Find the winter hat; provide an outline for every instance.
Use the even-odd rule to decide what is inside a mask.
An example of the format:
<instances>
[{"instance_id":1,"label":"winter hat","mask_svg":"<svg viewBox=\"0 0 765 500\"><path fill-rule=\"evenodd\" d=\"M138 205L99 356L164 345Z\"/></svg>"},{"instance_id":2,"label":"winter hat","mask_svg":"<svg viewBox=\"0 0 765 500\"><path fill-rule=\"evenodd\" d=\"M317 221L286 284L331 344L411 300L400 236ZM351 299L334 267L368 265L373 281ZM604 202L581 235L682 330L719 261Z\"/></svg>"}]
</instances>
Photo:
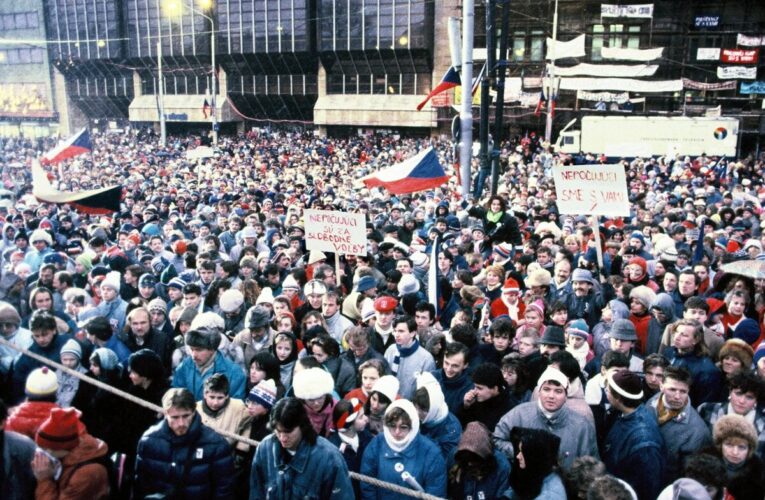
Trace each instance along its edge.
<instances>
[{"instance_id":1,"label":"winter hat","mask_svg":"<svg viewBox=\"0 0 765 500\"><path fill-rule=\"evenodd\" d=\"M46 231L41 229L37 229L31 233L29 240L32 244L38 241L42 241L46 242L48 246L52 246L52 238L50 234Z\"/></svg>"},{"instance_id":2,"label":"winter hat","mask_svg":"<svg viewBox=\"0 0 765 500\"><path fill-rule=\"evenodd\" d=\"M148 273L144 273L139 279L138 284L139 288L153 288L157 285L158 279L152 274Z\"/></svg>"},{"instance_id":3,"label":"winter hat","mask_svg":"<svg viewBox=\"0 0 765 500\"><path fill-rule=\"evenodd\" d=\"M565 337L563 329L559 327L555 326L547 326L544 331L542 338L540 339L539 344L544 345L550 345L562 347L566 347L565 341Z\"/></svg>"},{"instance_id":4,"label":"winter hat","mask_svg":"<svg viewBox=\"0 0 765 500\"><path fill-rule=\"evenodd\" d=\"M416 377L416 389L425 388L427 392L429 401L429 407L428 412L422 423L434 423L440 421L448 416L449 410L441 385L430 372L420 372Z\"/></svg>"},{"instance_id":5,"label":"winter hat","mask_svg":"<svg viewBox=\"0 0 765 500\"><path fill-rule=\"evenodd\" d=\"M536 286L550 286L552 279L550 272L544 269L540 268L535 270L531 271L524 281L527 287L530 288Z\"/></svg>"},{"instance_id":6,"label":"winter hat","mask_svg":"<svg viewBox=\"0 0 765 500\"><path fill-rule=\"evenodd\" d=\"M377 287L377 281L371 276L367 275L360 278L356 286L356 291L360 293ZM417 286L419 290L419 282Z\"/></svg>"},{"instance_id":7,"label":"winter hat","mask_svg":"<svg viewBox=\"0 0 765 500\"><path fill-rule=\"evenodd\" d=\"M190 307L185 307L178 318L178 323L182 322L191 324L194 319L198 313L197 309Z\"/></svg>"},{"instance_id":8,"label":"winter hat","mask_svg":"<svg viewBox=\"0 0 765 500\"><path fill-rule=\"evenodd\" d=\"M408 416L411 422L411 428L409 433L402 440L396 440L391 434L386 424L383 428L384 439L390 448L399 453L403 452L417 436L419 432L420 422L415 406L409 401L405 399L399 399L390 404L385 411L386 416L393 410L397 408L402 409Z\"/></svg>"},{"instance_id":9,"label":"winter hat","mask_svg":"<svg viewBox=\"0 0 765 500\"><path fill-rule=\"evenodd\" d=\"M233 313L238 311L244 303L244 296L241 291L234 289L227 289L219 296L219 305L222 312L227 313Z\"/></svg>"},{"instance_id":10,"label":"winter hat","mask_svg":"<svg viewBox=\"0 0 765 500\"><path fill-rule=\"evenodd\" d=\"M149 349L144 348L130 355L128 359L128 370L154 381L159 380L166 374L161 360L157 353Z\"/></svg>"},{"instance_id":11,"label":"winter hat","mask_svg":"<svg viewBox=\"0 0 765 500\"><path fill-rule=\"evenodd\" d=\"M505 261L509 259L513 253L513 246L508 243L501 243L494 246L493 251L497 258L494 259L495 262L500 262Z\"/></svg>"},{"instance_id":12,"label":"winter hat","mask_svg":"<svg viewBox=\"0 0 765 500\"><path fill-rule=\"evenodd\" d=\"M247 312L245 319L245 326L250 329L255 329L268 326L271 318L271 312L265 307L261 305L257 305L250 308Z\"/></svg>"},{"instance_id":13,"label":"winter hat","mask_svg":"<svg viewBox=\"0 0 765 500\"><path fill-rule=\"evenodd\" d=\"M353 321L356 322L361 319L361 312L357 306L359 297L360 296L359 292L352 292L342 301L342 310L341 308L342 315L347 317Z\"/></svg>"},{"instance_id":14,"label":"winter hat","mask_svg":"<svg viewBox=\"0 0 765 500\"><path fill-rule=\"evenodd\" d=\"M633 257L628 261L628 265L635 265L639 266L642 270L642 274L645 275L647 271L647 263L645 259L641 257Z\"/></svg>"},{"instance_id":15,"label":"winter hat","mask_svg":"<svg viewBox=\"0 0 765 500\"><path fill-rule=\"evenodd\" d=\"M377 312L385 313L394 311L398 304L398 300L393 297L389 296L379 296L374 301L374 307Z\"/></svg>"},{"instance_id":16,"label":"winter hat","mask_svg":"<svg viewBox=\"0 0 765 500\"><path fill-rule=\"evenodd\" d=\"M50 410L50 415L40 426L35 438L35 443L43 449L58 450L71 450L77 447L79 443L79 436L80 422L79 418L80 412L74 408L54 408Z\"/></svg>"},{"instance_id":17,"label":"winter hat","mask_svg":"<svg viewBox=\"0 0 765 500\"><path fill-rule=\"evenodd\" d=\"M494 451L492 443L492 438L491 434L483 423L475 421L468 423L463 432L457 447L456 455L463 451L471 452L482 458L486 459L492 456Z\"/></svg>"},{"instance_id":18,"label":"winter hat","mask_svg":"<svg viewBox=\"0 0 765 500\"><path fill-rule=\"evenodd\" d=\"M385 396L388 400L392 402L396 400L400 386L399 380L394 375L385 375L377 380L372 387L372 393L377 392Z\"/></svg>"},{"instance_id":19,"label":"winter hat","mask_svg":"<svg viewBox=\"0 0 765 500\"><path fill-rule=\"evenodd\" d=\"M618 319L613 322L610 335L612 339L636 342L638 340L634 324L629 319Z\"/></svg>"},{"instance_id":20,"label":"winter hat","mask_svg":"<svg viewBox=\"0 0 765 500\"><path fill-rule=\"evenodd\" d=\"M412 274L404 274L399 282L397 286L399 294L402 296L417 293L420 289L420 284L418 279Z\"/></svg>"},{"instance_id":21,"label":"winter hat","mask_svg":"<svg viewBox=\"0 0 765 500\"><path fill-rule=\"evenodd\" d=\"M82 349L80 345L77 341L73 339L69 339L63 346L60 351L60 355L67 354L71 354L75 356L81 361L82 355Z\"/></svg>"},{"instance_id":22,"label":"winter hat","mask_svg":"<svg viewBox=\"0 0 765 500\"><path fill-rule=\"evenodd\" d=\"M656 500L713 500L704 485L693 479L689 478L679 478L666 488L661 493Z\"/></svg>"},{"instance_id":23,"label":"winter hat","mask_svg":"<svg viewBox=\"0 0 765 500\"><path fill-rule=\"evenodd\" d=\"M589 328L585 321L581 319L577 319L570 322L566 329L566 333L569 335L573 335L587 339L590 337Z\"/></svg>"},{"instance_id":24,"label":"winter hat","mask_svg":"<svg viewBox=\"0 0 765 500\"><path fill-rule=\"evenodd\" d=\"M256 300L256 305L265 304L273 304L274 300L272 289L269 287L263 287Z\"/></svg>"},{"instance_id":25,"label":"winter hat","mask_svg":"<svg viewBox=\"0 0 765 500\"><path fill-rule=\"evenodd\" d=\"M164 314L167 312L167 305L163 299L157 297L149 302L147 307L150 312L160 312Z\"/></svg>"},{"instance_id":26,"label":"winter hat","mask_svg":"<svg viewBox=\"0 0 765 500\"><path fill-rule=\"evenodd\" d=\"M591 273L588 269L578 268L572 272L571 279L572 283L575 282L583 282L581 281L587 282L594 285L595 281Z\"/></svg>"},{"instance_id":27,"label":"winter hat","mask_svg":"<svg viewBox=\"0 0 765 500\"><path fill-rule=\"evenodd\" d=\"M282 290L290 290L299 291L300 287L298 283L292 274L288 274L284 280L282 284Z\"/></svg>"},{"instance_id":28,"label":"winter hat","mask_svg":"<svg viewBox=\"0 0 765 500\"><path fill-rule=\"evenodd\" d=\"M304 296L313 295L323 295L327 292L324 282L314 279L309 281L308 281L304 287Z\"/></svg>"},{"instance_id":29,"label":"winter hat","mask_svg":"<svg viewBox=\"0 0 765 500\"><path fill-rule=\"evenodd\" d=\"M21 323L21 318L17 310L10 304L6 302L0 302L0 323L10 323L19 326Z\"/></svg>"},{"instance_id":30,"label":"winter hat","mask_svg":"<svg viewBox=\"0 0 765 500\"><path fill-rule=\"evenodd\" d=\"M311 250L308 258L307 265L309 265L322 261L326 261L327 257L324 253L318 250Z\"/></svg>"},{"instance_id":31,"label":"winter hat","mask_svg":"<svg viewBox=\"0 0 765 500\"><path fill-rule=\"evenodd\" d=\"M713 428L713 437L715 446L720 450L725 440L731 438L738 438L747 442L748 446L748 457L752 456L757 446L757 433L755 427L743 416L733 414L729 414L721 417L715 424Z\"/></svg>"},{"instance_id":32,"label":"winter hat","mask_svg":"<svg viewBox=\"0 0 765 500\"><path fill-rule=\"evenodd\" d=\"M621 396L628 399L635 400L640 400L643 398L642 383L638 375L628 370L623 370L614 373L609 376L609 387Z\"/></svg>"},{"instance_id":33,"label":"winter hat","mask_svg":"<svg viewBox=\"0 0 765 500\"><path fill-rule=\"evenodd\" d=\"M221 316L213 312L208 311L196 315L190 325L190 329L215 329L222 333L225 328L225 322Z\"/></svg>"},{"instance_id":34,"label":"winter hat","mask_svg":"<svg viewBox=\"0 0 765 500\"><path fill-rule=\"evenodd\" d=\"M111 271L106 274L106 276L101 283L101 287L108 287L114 290L119 293L120 289L120 285L121 279L120 273L115 271Z\"/></svg>"},{"instance_id":35,"label":"winter hat","mask_svg":"<svg viewBox=\"0 0 765 500\"><path fill-rule=\"evenodd\" d=\"M731 356L739 360L742 364L743 370L748 371L752 364L754 352L750 344L740 338L734 338L726 341L721 348L719 352L719 360L722 361L726 356ZM738 332L738 327L735 331Z\"/></svg>"},{"instance_id":36,"label":"winter hat","mask_svg":"<svg viewBox=\"0 0 765 500\"><path fill-rule=\"evenodd\" d=\"M753 363L755 367L755 369L761 358L765 357L765 342L761 342L760 344L754 352Z\"/></svg>"},{"instance_id":37,"label":"winter hat","mask_svg":"<svg viewBox=\"0 0 765 500\"><path fill-rule=\"evenodd\" d=\"M526 306L526 310L534 309L535 310L540 314L540 316L544 317L544 312L545 308L544 303L541 299L537 299L531 303Z\"/></svg>"},{"instance_id":38,"label":"winter hat","mask_svg":"<svg viewBox=\"0 0 765 500\"><path fill-rule=\"evenodd\" d=\"M221 334L219 330L215 328L200 328L198 329L191 329L187 332L185 341L187 346L215 351L219 347L221 340Z\"/></svg>"},{"instance_id":39,"label":"winter hat","mask_svg":"<svg viewBox=\"0 0 765 500\"><path fill-rule=\"evenodd\" d=\"M761 333L759 325L755 320L749 318L745 318L735 327L733 334L733 338L742 340L751 346L759 339Z\"/></svg>"},{"instance_id":40,"label":"winter hat","mask_svg":"<svg viewBox=\"0 0 765 500\"><path fill-rule=\"evenodd\" d=\"M293 383L293 389L296 397L303 400L309 400L318 398L332 393L334 389L334 381L331 374L322 368L311 368L299 372L294 376Z\"/></svg>"},{"instance_id":41,"label":"winter hat","mask_svg":"<svg viewBox=\"0 0 765 500\"><path fill-rule=\"evenodd\" d=\"M275 383L271 378L266 380L263 380L251 389L248 395L247 400L256 404L258 404L270 411L276 402L277 391Z\"/></svg>"},{"instance_id":42,"label":"winter hat","mask_svg":"<svg viewBox=\"0 0 765 500\"><path fill-rule=\"evenodd\" d=\"M512 278L508 278L504 283L502 289L503 292L519 292L520 288L518 282L514 279Z\"/></svg>"},{"instance_id":43,"label":"winter hat","mask_svg":"<svg viewBox=\"0 0 765 500\"><path fill-rule=\"evenodd\" d=\"M333 423L336 430L342 432L349 428L353 422L357 419L363 409L364 405L358 398L352 398L346 401L351 405L349 410L340 412L341 408L340 405L336 405L333 414Z\"/></svg>"},{"instance_id":44,"label":"winter hat","mask_svg":"<svg viewBox=\"0 0 765 500\"><path fill-rule=\"evenodd\" d=\"M642 232L638 231L635 231L631 233L629 238L635 238L641 241L642 244L645 245L645 238Z\"/></svg>"},{"instance_id":45,"label":"winter hat","mask_svg":"<svg viewBox=\"0 0 765 500\"><path fill-rule=\"evenodd\" d=\"M635 299L645 306L646 310L649 310L651 305L656 299L656 294L649 287L642 285L633 289L630 293L630 299Z\"/></svg>"},{"instance_id":46,"label":"winter hat","mask_svg":"<svg viewBox=\"0 0 765 500\"><path fill-rule=\"evenodd\" d=\"M460 291L460 297L470 304L471 306L484 297L483 293L481 291L477 286L469 285L464 285Z\"/></svg>"},{"instance_id":47,"label":"winter hat","mask_svg":"<svg viewBox=\"0 0 765 500\"><path fill-rule=\"evenodd\" d=\"M375 311L374 301L368 298L362 301L361 306L361 321L366 322L370 320L375 317L376 309Z\"/></svg>"},{"instance_id":48,"label":"winter hat","mask_svg":"<svg viewBox=\"0 0 765 500\"><path fill-rule=\"evenodd\" d=\"M167 287L170 288L174 288L180 290L182 290L187 283L182 279L178 277L174 277L167 283Z\"/></svg>"},{"instance_id":49,"label":"winter hat","mask_svg":"<svg viewBox=\"0 0 765 500\"><path fill-rule=\"evenodd\" d=\"M537 388L541 388L544 383L550 381L555 382L564 388L568 388L570 382L567 376L559 370L549 365L542 374L538 380L537 384Z\"/></svg>"},{"instance_id":50,"label":"winter hat","mask_svg":"<svg viewBox=\"0 0 765 500\"><path fill-rule=\"evenodd\" d=\"M761 253L763 250L762 243L757 239L750 239L745 242L743 249L746 251L748 248L753 247L757 248Z\"/></svg>"},{"instance_id":51,"label":"winter hat","mask_svg":"<svg viewBox=\"0 0 765 500\"><path fill-rule=\"evenodd\" d=\"M96 363L104 370L114 370L119 364L119 360L115 352L108 348L101 347L93 351L90 357L90 364Z\"/></svg>"},{"instance_id":52,"label":"winter hat","mask_svg":"<svg viewBox=\"0 0 765 500\"><path fill-rule=\"evenodd\" d=\"M34 369L27 377L25 387L25 392L27 396L33 399L54 396L58 389L58 379L55 372L46 367Z\"/></svg>"}]
</instances>

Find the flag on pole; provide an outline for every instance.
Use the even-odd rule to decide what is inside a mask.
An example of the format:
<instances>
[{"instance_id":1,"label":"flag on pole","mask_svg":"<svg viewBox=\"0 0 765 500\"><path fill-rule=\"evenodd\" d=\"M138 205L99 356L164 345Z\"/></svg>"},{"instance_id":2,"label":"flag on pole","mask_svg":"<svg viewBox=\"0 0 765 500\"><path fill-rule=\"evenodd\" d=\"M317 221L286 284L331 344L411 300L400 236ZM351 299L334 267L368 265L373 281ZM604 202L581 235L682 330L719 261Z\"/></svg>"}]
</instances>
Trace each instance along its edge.
<instances>
[{"instance_id":1,"label":"flag on pole","mask_svg":"<svg viewBox=\"0 0 765 500\"><path fill-rule=\"evenodd\" d=\"M400 163L363 177L361 180L367 188L378 187L384 187L392 194L396 195L416 192L434 188L440 186L449 179L439 161L434 149L430 147Z\"/></svg>"},{"instance_id":2,"label":"flag on pole","mask_svg":"<svg viewBox=\"0 0 765 500\"><path fill-rule=\"evenodd\" d=\"M417 107L418 111L422 109L429 100L434 96L452 88L459 86L461 83L460 76L457 70L452 65L444 75L439 83L426 97Z\"/></svg>"},{"instance_id":3,"label":"flag on pole","mask_svg":"<svg viewBox=\"0 0 765 500\"><path fill-rule=\"evenodd\" d=\"M546 103L546 97L544 91L544 87L540 92L540 96L534 114L536 115L534 116L539 116L541 112L541 111Z\"/></svg>"},{"instance_id":4,"label":"flag on pole","mask_svg":"<svg viewBox=\"0 0 765 500\"><path fill-rule=\"evenodd\" d=\"M437 257L437 253L440 242L440 236L433 242L432 246L428 271L428 301L435 306L435 318L439 318L440 312L440 289L438 276Z\"/></svg>"},{"instance_id":5,"label":"flag on pole","mask_svg":"<svg viewBox=\"0 0 765 500\"><path fill-rule=\"evenodd\" d=\"M67 159L92 151L92 142L87 128L84 128L70 138L42 156L40 162L44 164L55 164Z\"/></svg>"},{"instance_id":6,"label":"flag on pole","mask_svg":"<svg viewBox=\"0 0 765 500\"><path fill-rule=\"evenodd\" d=\"M107 214L119 211L122 194L122 185L117 185L98 189L76 192L60 192L52 186L47 175L38 162L34 161L32 165L33 195L39 200L47 203L60 204L66 203L75 207L80 211L91 214Z\"/></svg>"},{"instance_id":7,"label":"flag on pole","mask_svg":"<svg viewBox=\"0 0 765 500\"><path fill-rule=\"evenodd\" d=\"M212 108L210 104L206 98L205 97L204 102L202 108L202 112L205 119L209 118L211 116Z\"/></svg>"}]
</instances>

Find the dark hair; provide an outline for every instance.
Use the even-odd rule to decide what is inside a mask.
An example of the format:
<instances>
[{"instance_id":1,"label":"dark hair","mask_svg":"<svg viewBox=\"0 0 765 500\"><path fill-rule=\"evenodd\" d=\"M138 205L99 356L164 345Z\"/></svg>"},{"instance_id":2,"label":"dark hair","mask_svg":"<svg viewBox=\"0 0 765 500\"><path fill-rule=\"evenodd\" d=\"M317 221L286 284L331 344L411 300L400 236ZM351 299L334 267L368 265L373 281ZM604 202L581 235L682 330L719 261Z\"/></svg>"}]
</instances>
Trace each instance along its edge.
<instances>
[{"instance_id":1,"label":"dark hair","mask_svg":"<svg viewBox=\"0 0 765 500\"><path fill-rule=\"evenodd\" d=\"M297 363L303 368L307 369L314 368L322 368L322 365L316 359L316 358L312 356L306 356L297 359Z\"/></svg>"},{"instance_id":2,"label":"dark hair","mask_svg":"<svg viewBox=\"0 0 765 500\"><path fill-rule=\"evenodd\" d=\"M228 395L230 389L230 385L229 381L227 377L224 373L215 373L205 380L203 386L205 391L221 393Z\"/></svg>"},{"instance_id":3,"label":"dark hair","mask_svg":"<svg viewBox=\"0 0 765 500\"><path fill-rule=\"evenodd\" d=\"M702 453L692 455L686 458L683 470L683 477L694 479L704 486L712 486L721 491L727 480L726 468L721 458L711 454L702 452Z\"/></svg>"},{"instance_id":4,"label":"dark hair","mask_svg":"<svg viewBox=\"0 0 765 500\"><path fill-rule=\"evenodd\" d=\"M470 349L477 344L476 331L471 325L467 323L455 325L450 331L450 332L454 341L460 342Z\"/></svg>"},{"instance_id":5,"label":"dark hair","mask_svg":"<svg viewBox=\"0 0 765 500\"><path fill-rule=\"evenodd\" d=\"M73 285L73 280L72 276L69 272L65 271L59 271L53 276L58 279L60 283L65 284L70 287Z\"/></svg>"},{"instance_id":6,"label":"dark hair","mask_svg":"<svg viewBox=\"0 0 765 500\"><path fill-rule=\"evenodd\" d=\"M384 420L384 424L387 428L399 421L411 426L412 422L411 418L407 412L401 408L396 407L385 413Z\"/></svg>"},{"instance_id":7,"label":"dark hair","mask_svg":"<svg viewBox=\"0 0 765 500\"><path fill-rule=\"evenodd\" d=\"M315 346L319 347L331 358L337 358L340 354L339 345L336 340L327 334L321 334L310 341L308 345L309 349L307 351L312 352L311 348Z\"/></svg>"},{"instance_id":8,"label":"dark hair","mask_svg":"<svg viewBox=\"0 0 765 500\"><path fill-rule=\"evenodd\" d=\"M436 314L435 307L434 305L425 301L421 301L416 304L415 309L416 312L423 312L427 311L430 314L431 324L435 318Z\"/></svg>"},{"instance_id":9,"label":"dark hair","mask_svg":"<svg viewBox=\"0 0 765 500\"><path fill-rule=\"evenodd\" d=\"M623 353L616 351L608 351L603 355L602 362L602 367L608 369L616 367L625 368L629 368L630 361L628 357Z\"/></svg>"},{"instance_id":10,"label":"dark hair","mask_svg":"<svg viewBox=\"0 0 765 500\"><path fill-rule=\"evenodd\" d=\"M0 423L2 423L7 419L8 415L8 410L7 406L4 401L0 398Z\"/></svg>"},{"instance_id":11,"label":"dark hair","mask_svg":"<svg viewBox=\"0 0 765 500\"><path fill-rule=\"evenodd\" d=\"M647 356L644 361L643 366L644 373L650 368L659 367L665 369L670 365L669 360L662 355L657 353L654 353Z\"/></svg>"},{"instance_id":12,"label":"dark hair","mask_svg":"<svg viewBox=\"0 0 765 500\"><path fill-rule=\"evenodd\" d=\"M502 316L494 320L489 329L489 334L493 337L507 337L511 340L514 339L516 332L515 322L508 317Z\"/></svg>"},{"instance_id":13,"label":"dark hair","mask_svg":"<svg viewBox=\"0 0 765 500\"><path fill-rule=\"evenodd\" d=\"M569 469L565 472L564 477L568 498L578 498L579 492L584 486L585 490L596 479L606 474L606 468L603 462L591 456L583 456L575 459Z\"/></svg>"},{"instance_id":14,"label":"dark hair","mask_svg":"<svg viewBox=\"0 0 765 500\"><path fill-rule=\"evenodd\" d=\"M106 342L112 337L113 331L109 322L104 316L95 316L86 323L85 328L87 333L94 336L99 340Z\"/></svg>"},{"instance_id":15,"label":"dark hair","mask_svg":"<svg viewBox=\"0 0 765 500\"><path fill-rule=\"evenodd\" d=\"M407 328L410 332L417 332L417 325L413 317L406 315L398 315L394 320L392 324L394 328L399 324L402 323L406 324Z\"/></svg>"},{"instance_id":16,"label":"dark hair","mask_svg":"<svg viewBox=\"0 0 765 500\"><path fill-rule=\"evenodd\" d=\"M471 377L473 382L476 384L484 385L489 388L498 387L501 391L506 387L506 383L502 375L501 370L495 363L484 362L475 368Z\"/></svg>"},{"instance_id":17,"label":"dark hair","mask_svg":"<svg viewBox=\"0 0 765 500\"><path fill-rule=\"evenodd\" d=\"M205 260L200 265L198 270L203 269L207 271L213 271L213 273L216 269L216 264L211 260Z\"/></svg>"},{"instance_id":18,"label":"dark hair","mask_svg":"<svg viewBox=\"0 0 765 500\"><path fill-rule=\"evenodd\" d=\"M689 371L683 367L675 366L667 366L664 371L664 380L671 378L679 382L690 386L692 382L692 377Z\"/></svg>"},{"instance_id":19,"label":"dark hair","mask_svg":"<svg viewBox=\"0 0 765 500\"><path fill-rule=\"evenodd\" d=\"M316 443L317 439L317 435L310 421L306 410L303 404L299 399L293 397L289 397L278 400L271 413L269 423L269 427L272 431L276 430L276 426L279 425L289 432L299 427L302 434L302 438L312 445Z\"/></svg>"},{"instance_id":20,"label":"dark hair","mask_svg":"<svg viewBox=\"0 0 765 500\"><path fill-rule=\"evenodd\" d=\"M183 286L182 292L184 295L187 294L191 294L202 295L201 287L198 284L194 283L189 283Z\"/></svg>"},{"instance_id":21,"label":"dark hair","mask_svg":"<svg viewBox=\"0 0 765 500\"><path fill-rule=\"evenodd\" d=\"M465 285L474 285L474 280L473 275L467 270L462 269L455 272L455 277Z\"/></svg>"},{"instance_id":22,"label":"dark hair","mask_svg":"<svg viewBox=\"0 0 765 500\"><path fill-rule=\"evenodd\" d=\"M449 357L458 354L462 354L464 357L465 363L467 363L468 356L470 352L469 348L460 342L455 341L447 343L444 352L444 357Z\"/></svg>"},{"instance_id":23,"label":"dark hair","mask_svg":"<svg viewBox=\"0 0 765 500\"><path fill-rule=\"evenodd\" d=\"M419 409L426 412L430 410L430 397L428 391L426 387L419 387L416 391L412 399L412 403Z\"/></svg>"},{"instance_id":24,"label":"dark hair","mask_svg":"<svg viewBox=\"0 0 765 500\"><path fill-rule=\"evenodd\" d=\"M763 398L763 381L759 376L751 372L740 372L733 376L728 383L731 390L737 389L744 393L748 393L750 392L754 394L758 402Z\"/></svg>"},{"instance_id":25,"label":"dark hair","mask_svg":"<svg viewBox=\"0 0 765 500\"><path fill-rule=\"evenodd\" d=\"M564 350L560 350L550 355L549 360L550 364L557 363L560 371L571 381L575 380L580 375L581 371L578 361L573 356L570 352Z\"/></svg>"},{"instance_id":26,"label":"dark hair","mask_svg":"<svg viewBox=\"0 0 765 500\"><path fill-rule=\"evenodd\" d=\"M38 309L33 312L29 321L29 326L30 330L38 330L42 329L47 330L56 330L57 327L55 317L49 310Z\"/></svg>"},{"instance_id":27,"label":"dark hair","mask_svg":"<svg viewBox=\"0 0 765 500\"><path fill-rule=\"evenodd\" d=\"M695 295L690 297L685 301L684 306L684 310L693 309L703 309L707 313L709 313L710 309L709 305L704 298Z\"/></svg>"},{"instance_id":28,"label":"dark hair","mask_svg":"<svg viewBox=\"0 0 765 500\"><path fill-rule=\"evenodd\" d=\"M265 350L261 350L254 354L248 365L248 369L251 368L252 364L256 363L259 368L266 373L266 379L273 379L278 385L280 382L280 368L278 359L271 353Z\"/></svg>"}]
</instances>

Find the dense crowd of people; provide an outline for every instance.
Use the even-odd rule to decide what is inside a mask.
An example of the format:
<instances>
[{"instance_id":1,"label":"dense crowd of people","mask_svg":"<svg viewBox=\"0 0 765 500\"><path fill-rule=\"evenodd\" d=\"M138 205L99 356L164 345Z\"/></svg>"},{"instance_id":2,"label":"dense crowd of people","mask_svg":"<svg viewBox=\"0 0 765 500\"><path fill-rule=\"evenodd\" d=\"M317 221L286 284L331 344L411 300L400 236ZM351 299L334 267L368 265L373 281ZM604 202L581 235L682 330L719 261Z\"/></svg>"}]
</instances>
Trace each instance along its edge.
<instances>
[{"instance_id":1,"label":"dense crowd of people","mask_svg":"<svg viewBox=\"0 0 765 500\"><path fill-rule=\"evenodd\" d=\"M456 175L440 188L398 196L359 184L358 179L433 145L449 174L453 151L448 141L376 135L326 139L309 131L257 130L240 137L222 137L212 157L191 160L185 153L201 143L197 137L172 137L164 148L149 130L94 136L94 151L49 169L49 179L63 192L117 185L124 186L120 212L93 216L70 206L41 203L32 196L30 172L7 165L28 165L52 144L18 139L0 140L1 182L17 196L13 207L0 206L0 430L2 498L251 498L402 498L401 493L349 477L350 470L403 488L452 499L762 499L765 494L765 241L763 160L687 157L623 160L633 215L621 219L559 214L551 172L564 161L606 162L604 157L569 158L557 155L532 134L504 144L496 195L461 197ZM334 255L306 247L304 208L361 213L366 216L367 250L361 255ZM109 391L109 385L162 408L161 414ZM64 366L65 371L21 353L22 348ZM103 383L96 386L73 372Z\"/></svg>"}]
</instances>

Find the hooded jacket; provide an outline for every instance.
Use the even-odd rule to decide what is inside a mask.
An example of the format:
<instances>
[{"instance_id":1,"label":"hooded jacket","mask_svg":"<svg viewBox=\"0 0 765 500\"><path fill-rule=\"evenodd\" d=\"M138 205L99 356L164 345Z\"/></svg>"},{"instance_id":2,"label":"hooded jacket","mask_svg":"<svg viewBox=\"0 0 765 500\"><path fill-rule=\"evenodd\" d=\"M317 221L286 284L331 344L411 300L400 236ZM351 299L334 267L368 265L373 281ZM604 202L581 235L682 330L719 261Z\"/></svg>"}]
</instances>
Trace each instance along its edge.
<instances>
[{"instance_id":1,"label":"hooded jacket","mask_svg":"<svg viewBox=\"0 0 765 500\"><path fill-rule=\"evenodd\" d=\"M445 461L447 461L460 441L462 430L459 420L450 412L446 403L440 386L434 377L429 373L424 373L417 377L417 389L424 387L427 391L430 405L428 412L422 423L421 429L422 434L434 441L440 448Z\"/></svg>"},{"instance_id":2,"label":"hooded jacket","mask_svg":"<svg viewBox=\"0 0 765 500\"><path fill-rule=\"evenodd\" d=\"M502 452L494 448L490 431L483 425L475 425L467 429L455 452L450 455L447 468L450 472L449 493L448 498L461 498L486 499L499 498L508 488L508 483L510 472L510 464ZM453 468L456 462L456 454L462 450L472 452L486 461L493 456L495 467L492 471L482 470L486 474L480 481L474 476L463 471L456 472Z\"/></svg>"},{"instance_id":3,"label":"hooded jacket","mask_svg":"<svg viewBox=\"0 0 765 500\"><path fill-rule=\"evenodd\" d=\"M472 389L474 385L466 370L456 377L451 379L447 378L442 368L431 372L434 377L441 387L444 398L450 412L456 415L459 411L463 404L465 394Z\"/></svg>"},{"instance_id":4,"label":"hooded jacket","mask_svg":"<svg viewBox=\"0 0 765 500\"><path fill-rule=\"evenodd\" d=\"M660 323L653 314L649 322L647 338L644 353L645 356L659 352L663 333L667 326L676 320L674 304L672 297L666 293L659 293L649 309L657 309L664 314L666 321Z\"/></svg>"},{"instance_id":5,"label":"hooded jacket","mask_svg":"<svg viewBox=\"0 0 765 500\"><path fill-rule=\"evenodd\" d=\"M78 498L92 500L104 500L110 497L108 472L102 464L98 463L79 464L92 461L108 454L108 447L104 442L88 434L80 434L78 446L62 459L62 471L58 480L49 479L38 482L35 494L35 499L46 500L52 500L62 498Z\"/></svg>"},{"instance_id":6,"label":"hooded jacket","mask_svg":"<svg viewBox=\"0 0 765 500\"><path fill-rule=\"evenodd\" d=\"M592 329L593 339L593 347L595 351L595 358L601 358L610 348L610 332L614 321L618 319L629 319L629 308L625 303L618 299L614 299L609 301L608 305L612 313L612 320L609 322L601 321Z\"/></svg>"}]
</instances>

